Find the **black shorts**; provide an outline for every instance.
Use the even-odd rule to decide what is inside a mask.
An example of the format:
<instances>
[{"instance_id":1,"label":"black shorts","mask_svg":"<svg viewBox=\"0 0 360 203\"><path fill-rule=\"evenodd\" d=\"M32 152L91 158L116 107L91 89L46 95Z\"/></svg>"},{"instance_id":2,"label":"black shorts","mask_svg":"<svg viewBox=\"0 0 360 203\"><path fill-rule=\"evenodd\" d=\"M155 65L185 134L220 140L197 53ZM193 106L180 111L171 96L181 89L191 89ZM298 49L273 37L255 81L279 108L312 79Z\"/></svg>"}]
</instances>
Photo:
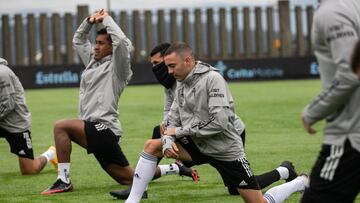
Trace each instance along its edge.
<instances>
[{"instance_id":1,"label":"black shorts","mask_svg":"<svg viewBox=\"0 0 360 203\"><path fill-rule=\"evenodd\" d=\"M310 175L310 187L306 189L301 202L306 203L320 203L324 202L331 203L348 203L353 202L360 191L360 153L354 149L352 147L348 139L343 146L327 145L323 145L321 150Z\"/></svg>"},{"instance_id":2,"label":"black shorts","mask_svg":"<svg viewBox=\"0 0 360 203\"><path fill-rule=\"evenodd\" d=\"M153 132L152 139L160 139L161 138L160 129L160 125L158 125L154 127Z\"/></svg>"},{"instance_id":3,"label":"black shorts","mask_svg":"<svg viewBox=\"0 0 360 203\"><path fill-rule=\"evenodd\" d=\"M87 142L88 148L87 150L88 154L93 153L103 169L106 170L109 164L116 164L123 167L129 166L129 163L126 157L122 151L118 143L119 139L119 136L116 136L108 127L103 124L99 122L93 122L85 121L85 131Z\"/></svg>"},{"instance_id":4,"label":"black shorts","mask_svg":"<svg viewBox=\"0 0 360 203\"><path fill-rule=\"evenodd\" d=\"M6 139L10 146L11 152L19 156L19 157L28 158L33 160L34 156L32 147L31 132L29 131L28 130L20 133L11 133L2 128L0 128L0 137L4 137Z\"/></svg>"},{"instance_id":5,"label":"black shorts","mask_svg":"<svg viewBox=\"0 0 360 203\"><path fill-rule=\"evenodd\" d=\"M223 161L217 160L209 156L202 154L197 147L190 137L183 137L177 140L177 141L190 155L193 161L191 162L182 162L188 167L195 165L199 165L207 163L217 169L223 180L225 186L232 188L249 189L261 190L256 180L252 171L251 171L249 162L245 158L241 158L235 161Z\"/></svg>"}]
</instances>

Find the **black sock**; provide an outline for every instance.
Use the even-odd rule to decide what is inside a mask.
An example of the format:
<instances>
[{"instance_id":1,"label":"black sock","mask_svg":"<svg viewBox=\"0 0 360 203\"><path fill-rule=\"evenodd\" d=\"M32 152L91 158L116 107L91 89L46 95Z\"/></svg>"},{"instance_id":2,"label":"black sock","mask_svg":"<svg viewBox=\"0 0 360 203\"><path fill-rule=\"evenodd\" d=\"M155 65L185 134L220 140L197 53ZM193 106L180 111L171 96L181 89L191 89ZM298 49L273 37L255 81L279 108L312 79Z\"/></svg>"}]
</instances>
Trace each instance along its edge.
<instances>
[{"instance_id":1,"label":"black sock","mask_svg":"<svg viewBox=\"0 0 360 203\"><path fill-rule=\"evenodd\" d=\"M266 187L279 180L280 180L280 173L275 169L273 170L260 175L256 175L255 178L257 181L261 189L262 189Z\"/></svg>"}]
</instances>

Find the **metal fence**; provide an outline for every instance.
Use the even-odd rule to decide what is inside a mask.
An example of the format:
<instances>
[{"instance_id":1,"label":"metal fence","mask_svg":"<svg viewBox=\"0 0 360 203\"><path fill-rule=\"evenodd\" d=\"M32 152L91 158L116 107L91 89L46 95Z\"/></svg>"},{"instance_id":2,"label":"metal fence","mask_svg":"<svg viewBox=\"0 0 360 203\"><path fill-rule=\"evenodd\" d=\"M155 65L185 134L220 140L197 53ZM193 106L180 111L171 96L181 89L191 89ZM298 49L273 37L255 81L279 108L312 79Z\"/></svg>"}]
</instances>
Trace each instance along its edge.
<instances>
[{"instance_id":1,"label":"metal fence","mask_svg":"<svg viewBox=\"0 0 360 203\"><path fill-rule=\"evenodd\" d=\"M313 6L289 8L289 1L279 1L278 7L257 7L253 9L248 7L240 7L213 9L215 8L179 9L148 11L121 11L117 13L111 12L113 17L133 43L135 48L134 55L134 62L140 62L146 60L150 50L159 42L185 41L194 48L196 57L205 60L234 59L248 59L299 56L312 56L312 50L310 40L310 35L313 13ZM77 27L89 14L89 6L78 6L77 16L67 12L62 15L58 13L37 15L31 14L22 15L18 14L13 16L1 15L1 47L0 56L8 60L11 65L48 65L75 64L80 62L72 47L72 37ZM95 29L91 34L91 40L95 39Z\"/></svg>"}]
</instances>

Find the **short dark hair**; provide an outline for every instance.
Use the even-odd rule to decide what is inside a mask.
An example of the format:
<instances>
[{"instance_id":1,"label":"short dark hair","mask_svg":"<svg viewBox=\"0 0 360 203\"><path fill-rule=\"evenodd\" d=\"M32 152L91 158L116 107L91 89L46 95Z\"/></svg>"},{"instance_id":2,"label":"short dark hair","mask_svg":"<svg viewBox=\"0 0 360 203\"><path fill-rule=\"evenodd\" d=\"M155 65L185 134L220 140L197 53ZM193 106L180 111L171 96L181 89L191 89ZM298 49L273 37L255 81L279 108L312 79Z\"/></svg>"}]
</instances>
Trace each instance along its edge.
<instances>
[{"instance_id":1,"label":"short dark hair","mask_svg":"<svg viewBox=\"0 0 360 203\"><path fill-rule=\"evenodd\" d=\"M359 40L356 44L352 54L351 63L351 67L354 72L357 72L357 68L358 70L360 66L360 42Z\"/></svg>"},{"instance_id":2,"label":"short dark hair","mask_svg":"<svg viewBox=\"0 0 360 203\"><path fill-rule=\"evenodd\" d=\"M102 34L107 35L108 35L108 41L112 43L112 41L111 36L110 36L105 28L103 28L97 31L97 35L104 35Z\"/></svg>"},{"instance_id":3,"label":"short dark hair","mask_svg":"<svg viewBox=\"0 0 360 203\"><path fill-rule=\"evenodd\" d=\"M177 54L182 55L186 52L190 53L190 55L193 59L194 57L192 49L187 43L183 42L175 42L173 43L172 43L170 47L167 50L164 55L165 56L169 55L174 52Z\"/></svg>"},{"instance_id":4,"label":"short dark hair","mask_svg":"<svg viewBox=\"0 0 360 203\"><path fill-rule=\"evenodd\" d=\"M155 55L160 52L160 55L163 56L164 56L164 55L166 51L170 46L172 44L165 42L163 43L161 43L156 46L152 49L150 53L150 57L154 56Z\"/></svg>"}]
</instances>

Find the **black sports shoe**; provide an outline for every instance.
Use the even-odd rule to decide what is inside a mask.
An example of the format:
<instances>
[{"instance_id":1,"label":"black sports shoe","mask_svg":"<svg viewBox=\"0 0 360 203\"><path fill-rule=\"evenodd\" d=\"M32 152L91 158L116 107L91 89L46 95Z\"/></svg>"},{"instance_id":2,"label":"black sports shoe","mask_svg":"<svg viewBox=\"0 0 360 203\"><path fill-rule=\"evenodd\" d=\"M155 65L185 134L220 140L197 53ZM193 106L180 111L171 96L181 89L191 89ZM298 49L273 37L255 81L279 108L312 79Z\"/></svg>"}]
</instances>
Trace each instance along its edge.
<instances>
[{"instance_id":1,"label":"black sports shoe","mask_svg":"<svg viewBox=\"0 0 360 203\"><path fill-rule=\"evenodd\" d=\"M115 197L115 198L124 200L127 199L130 194L131 188L131 186L126 189L122 190L118 190L112 191L109 192L111 196ZM143 196L142 194L142 199L147 199L148 197L147 191L144 191Z\"/></svg>"},{"instance_id":2,"label":"black sports shoe","mask_svg":"<svg viewBox=\"0 0 360 203\"><path fill-rule=\"evenodd\" d=\"M187 167L179 161L178 160L174 163L178 165L179 169L179 175L182 176L186 176L191 177L194 182L200 181L199 180L200 178L198 173L197 171Z\"/></svg>"},{"instance_id":3,"label":"black sports shoe","mask_svg":"<svg viewBox=\"0 0 360 203\"><path fill-rule=\"evenodd\" d=\"M291 181L297 177L298 177L298 175L292 162L288 161L284 161L279 165L286 168L287 168L289 172L289 175L287 179L285 179L287 183L288 182Z\"/></svg>"},{"instance_id":4,"label":"black sports shoe","mask_svg":"<svg viewBox=\"0 0 360 203\"><path fill-rule=\"evenodd\" d=\"M71 192L73 189L73 187L70 181L70 183L64 183L61 179L57 179L55 183L47 189L42 192L41 193L41 194L46 195L54 194L54 193Z\"/></svg>"}]
</instances>

